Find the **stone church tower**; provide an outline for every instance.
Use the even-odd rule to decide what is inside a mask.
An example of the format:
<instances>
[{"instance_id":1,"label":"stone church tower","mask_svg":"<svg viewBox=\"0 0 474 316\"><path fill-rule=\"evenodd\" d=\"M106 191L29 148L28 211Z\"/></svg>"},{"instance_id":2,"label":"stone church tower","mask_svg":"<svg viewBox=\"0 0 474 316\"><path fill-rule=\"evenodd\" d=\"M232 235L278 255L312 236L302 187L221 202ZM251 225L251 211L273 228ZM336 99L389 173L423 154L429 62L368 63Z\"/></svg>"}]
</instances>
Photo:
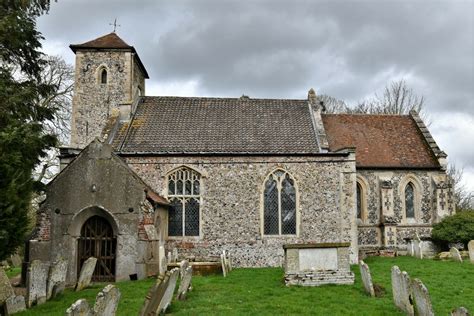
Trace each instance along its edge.
<instances>
[{"instance_id":1,"label":"stone church tower","mask_svg":"<svg viewBox=\"0 0 474 316\"><path fill-rule=\"evenodd\" d=\"M145 79L149 78L146 70L134 48L126 43L114 32L85 43L69 45L76 55L75 78L71 130L71 147L83 148L95 138L100 136L109 118L120 114L124 119L132 113L138 101L139 97L145 93Z\"/></svg>"}]
</instances>

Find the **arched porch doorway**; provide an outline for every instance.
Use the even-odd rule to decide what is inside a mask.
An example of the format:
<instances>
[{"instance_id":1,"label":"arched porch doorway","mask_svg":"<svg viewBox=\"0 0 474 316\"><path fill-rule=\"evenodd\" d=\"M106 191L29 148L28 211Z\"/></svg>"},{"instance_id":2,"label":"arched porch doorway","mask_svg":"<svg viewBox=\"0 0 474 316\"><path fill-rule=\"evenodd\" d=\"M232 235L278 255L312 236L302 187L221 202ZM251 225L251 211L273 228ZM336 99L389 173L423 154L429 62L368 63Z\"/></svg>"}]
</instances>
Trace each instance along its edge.
<instances>
[{"instance_id":1,"label":"arched porch doorway","mask_svg":"<svg viewBox=\"0 0 474 316\"><path fill-rule=\"evenodd\" d=\"M115 281L116 251L117 240L112 227L108 220L102 216L94 215L85 221L82 226L80 236L78 240L78 275L83 264L89 257L93 257L97 258L97 263L93 275L92 280L98 282Z\"/></svg>"}]
</instances>

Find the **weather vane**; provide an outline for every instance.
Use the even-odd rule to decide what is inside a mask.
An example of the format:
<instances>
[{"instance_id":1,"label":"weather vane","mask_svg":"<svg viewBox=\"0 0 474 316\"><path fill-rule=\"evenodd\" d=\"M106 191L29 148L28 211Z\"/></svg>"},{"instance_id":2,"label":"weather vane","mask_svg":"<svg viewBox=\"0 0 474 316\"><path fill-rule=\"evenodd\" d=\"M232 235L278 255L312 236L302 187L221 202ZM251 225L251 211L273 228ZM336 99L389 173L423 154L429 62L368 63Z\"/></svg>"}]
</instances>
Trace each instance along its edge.
<instances>
[{"instance_id":1,"label":"weather vane","mask_svg":"<svg viewBox=\"0 0 474 316\"><path fill-rule=\"evenodd\" d=\"M114 32L115 34L116 30L116 27L120 27L122 25L117 24L117 20L115 17L113 25L112 23L110 23L108 24L114 27L113 33Z\"/></svg>"}]
</instances>

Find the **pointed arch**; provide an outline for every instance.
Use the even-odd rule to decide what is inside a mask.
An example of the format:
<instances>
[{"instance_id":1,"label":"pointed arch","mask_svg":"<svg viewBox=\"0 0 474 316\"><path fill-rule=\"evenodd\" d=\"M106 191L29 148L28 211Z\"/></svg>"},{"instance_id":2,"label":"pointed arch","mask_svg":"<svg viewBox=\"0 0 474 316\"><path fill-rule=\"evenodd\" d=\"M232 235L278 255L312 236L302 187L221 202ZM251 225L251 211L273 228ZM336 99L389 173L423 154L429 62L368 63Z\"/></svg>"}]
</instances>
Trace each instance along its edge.
<instances>
[{"instance_id":1,"label":"pointed arch","mask_svg":"<svg viewBox=\"0 0 474 316\"><path fill-rule=\"evenodd\" d=\"M369 191L369 186L367 181L362 175L357 175L356 180L356 218L358 223L362 224L366 222L368 217L368 209L367 202Z\"/></svg>"},{"instance_id":2,"label":"pointed arch","mask_svg":"<svg viewBox=\"0 0 474 316\"><path fill-rule=\"evenodd\" d=\"M423 187L419 179L413 174L408 174L400 181L398 189L399 196L401 200L402 210L401 209L402 217L402 222L406 224L413 224L421 219L421 200L423 193Z\"/></svg>"},{"instance_id":3,"label":"pointed arch","mask_svg":"<svg viewBox=\"0 0 474 316\"><path fill-rule=\"evenodd\" d=\"M262 185L261 196L261 232L263 236L299 235L299 198L297 184L294 177L284 169L278 168L269 173L265 178Z\"/></svg>"},{"instance_id":4,"label":"pointed arch","mask_svg":"<svg viewBox=\"0 0 474 316\"><path fill-rule=\"evenodd\" d=\"M103 85L107 85L109 81L109 71L107 66L105 65L100 65L97 69L97 80L98 84Z\"/></svg>"},{"instance_id":5,"label":"pointed arch","mask_svg":"<svg viewBox=\"0 0 474 316\"><path fill-rule=\"evenodd\" d=\"M167 173L166 182L167 197L172 207L169 212L168 221L168 237L182 237L189 236L200 237L200 233L201 213L200 209L202 204L202 178L201 174L193 168L186 166L180 166Z\"/></svg>"}]
</instances>

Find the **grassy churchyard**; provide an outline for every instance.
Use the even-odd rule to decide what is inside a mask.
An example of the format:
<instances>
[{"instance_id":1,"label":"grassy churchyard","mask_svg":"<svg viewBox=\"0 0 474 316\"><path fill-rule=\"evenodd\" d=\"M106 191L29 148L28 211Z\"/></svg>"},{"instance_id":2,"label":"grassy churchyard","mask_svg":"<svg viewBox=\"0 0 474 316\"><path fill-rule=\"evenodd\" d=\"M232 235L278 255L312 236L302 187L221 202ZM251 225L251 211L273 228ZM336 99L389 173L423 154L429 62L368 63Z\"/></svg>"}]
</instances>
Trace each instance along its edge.
<instances>
[{"instance_id":1,"label":"grassy churchyard","mask_svg":"<svg viewBox=\"0 0 474 316\"><path fill-rule=\"evenodd\" d=\"M283 282L283 270L279 268L234 269L226 279L218 275L202 277L198 276L193 277L193 288L186 301L174 301L167 312L178 315L279 315L298 314L331 315L404 315L396 309L392 299L391 282L391 266L398 265L402 271L407 271L412 278L419 278L428 288L436 315L448 315L453 308L463 306L472 312L474 308L474 265L467 261L460 263L449 261L421 260L411 257L384 258L372 257L365 260L370 268L374 283L385 287L385 295L380 298L371 298L364 293L358 266L351 267L357 277L353 286L286 287ZM92 306L97 293L106 284L97 284L80 292L66 290L64 294L44 304L15 315L64 315L66 309L79 298L86 298ZM138 281L117 282L122 295L118 309L118 315L137 315L149 288L153 284L154 279Z\"/></svg>"}]
</instances>

